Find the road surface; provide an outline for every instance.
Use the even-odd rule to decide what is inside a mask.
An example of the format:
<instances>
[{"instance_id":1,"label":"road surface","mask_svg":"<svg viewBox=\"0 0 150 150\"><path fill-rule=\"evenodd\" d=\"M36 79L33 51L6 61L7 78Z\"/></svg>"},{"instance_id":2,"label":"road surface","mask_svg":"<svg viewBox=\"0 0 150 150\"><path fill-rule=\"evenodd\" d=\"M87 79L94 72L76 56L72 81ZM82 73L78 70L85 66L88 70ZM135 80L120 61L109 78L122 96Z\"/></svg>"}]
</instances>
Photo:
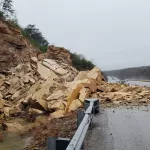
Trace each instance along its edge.
<instances>
[{"instance_id":1,"label":"road surface","mask_svg":"<svg viewBox=\"0 0 150 150\"><path fill-rule=\"evenodd\" d=\"M139 81L131 80L132 79L128 80L130 79L125 79L125 84L133 85L144 86L150 87L150 82ZM119 83L121 80L116 77L108 76L108 82L113 83Z\"/></svg>"},{"instance_id":2,"label":"road surface","mask_svg":"<svg viewBox=\"0 0 150 150\"><path fill-rule=\"evenodd\" d=\"M143 106L141 107L137 107L128 109L123 107L112 109L102 109L100 114L94 117L93 120L92 130L89 130L86 137L84 150L150 150L150 107Z\"/></svg>"}]
</instances>

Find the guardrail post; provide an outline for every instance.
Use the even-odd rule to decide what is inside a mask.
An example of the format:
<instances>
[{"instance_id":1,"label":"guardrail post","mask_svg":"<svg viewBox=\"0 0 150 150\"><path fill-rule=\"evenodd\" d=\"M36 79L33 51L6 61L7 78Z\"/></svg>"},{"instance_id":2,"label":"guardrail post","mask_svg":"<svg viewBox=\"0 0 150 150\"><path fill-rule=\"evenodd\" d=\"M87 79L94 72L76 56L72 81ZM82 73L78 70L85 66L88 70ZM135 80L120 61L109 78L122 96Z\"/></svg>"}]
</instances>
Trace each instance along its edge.
<instances>
[{"instance_id":1,"label":"guardrail post","mask_svg":"<svg viewBox=\"0 0 150 150\"><path fill-rule=\"evenodd\" d=\"M56 150L56 138L52 137L50 138L48 138L47 141L47 150Z\"/></svg>"},{"instance_id":2,"label":"guardrail post","mask_svg":"<svg viewBox=\"0 0 150 150\"><path fill-rule=\"evenodd\" d=\"M56 150L66 150L67 146L69 145L70 139L68 138L58 138L56 141Z\"/></svg>"},{"instance_id":3,"label":"guardrail post","mask_svg":"<svg viewBox=\"0 0 150 150\"><path fill-rule=\"evenodd\" d=\"M84 111L85 110L78 110L77 113L77 128L78 128L83 119L85 114Z\"/></svg>"},{"instance_id":4,"label":"guardrail post","mask_svg":"<svg viewBox=\"0 0 150 150\"><path fill-rule=\"evenodd\" d=\"M48 138L47 143L47 150L66 150L67 147L70 141L70 139L66 138L58 138L50 137L52 138Z\"/></svg>"},{"instance_id":5,"label":"guardrail post","mask_svg":"<svg viewBox=\"0 0 150 150\"><path fill-rule=\"evenodd\" d=\"M92 114L96 114L100 112L99 107L100 103L99 105L99 100L97 99L85 99L84 105L84 109L87 110L87 109L90 105L90 103L92 100L94 104L93 105Z\"/></svg>"}]
</instances>

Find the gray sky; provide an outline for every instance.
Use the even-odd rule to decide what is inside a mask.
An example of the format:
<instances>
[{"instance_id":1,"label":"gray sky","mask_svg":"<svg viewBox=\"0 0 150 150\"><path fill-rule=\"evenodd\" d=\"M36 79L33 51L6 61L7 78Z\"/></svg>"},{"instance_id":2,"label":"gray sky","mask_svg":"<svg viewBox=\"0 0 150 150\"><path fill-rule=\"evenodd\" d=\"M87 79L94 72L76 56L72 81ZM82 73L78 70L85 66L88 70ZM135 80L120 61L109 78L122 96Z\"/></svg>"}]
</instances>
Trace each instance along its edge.
<instances>
[{"instance_id":1,"label":"gray sky","mask_svg":"<svg viewBox=\"0 0 150 150\"><path fill-rule=\"evenodd\" d=\"M102 70L117 69L136 66L150 65L150 0L14 0L14 4L19 22L22 26L26 26L28 24L34 24L42 31L43 35L47 38L50 43L55 45L64 47L71 50L73 52L81 53L88 59L94 60L95 64L99 66Z\"/></svg>"}]
</instances>

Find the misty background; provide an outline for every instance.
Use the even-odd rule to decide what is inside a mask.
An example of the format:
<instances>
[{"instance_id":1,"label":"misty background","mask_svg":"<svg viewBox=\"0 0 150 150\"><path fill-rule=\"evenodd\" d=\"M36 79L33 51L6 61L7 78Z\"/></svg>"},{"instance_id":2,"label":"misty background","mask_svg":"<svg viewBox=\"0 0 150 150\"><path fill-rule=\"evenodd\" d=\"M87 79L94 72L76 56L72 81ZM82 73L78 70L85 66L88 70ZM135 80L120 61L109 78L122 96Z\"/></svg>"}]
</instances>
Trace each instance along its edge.
<instances>
[{"instance_id":1,"label":"misty background","mask_svg":"<svg viewBox=\"0 0 150 150\"><path fill-rule=\"evenodd\" d=\"M45 1L37 0L27 0L23 1L19 0L14 0L14 6L20 25L25 26L29 24L35 24L37 28L39 28L50 43L56 46L64 47L68 49L73 52L76 52L82 54L87 58L93 60L95 64L99 66L103 70L121 69L122 68L139 66L150 65L150 61L149 57L150 53L150 0L93 0L77 0L73 1L67 0L43 0Z\"/></svg>"}]
</instances>

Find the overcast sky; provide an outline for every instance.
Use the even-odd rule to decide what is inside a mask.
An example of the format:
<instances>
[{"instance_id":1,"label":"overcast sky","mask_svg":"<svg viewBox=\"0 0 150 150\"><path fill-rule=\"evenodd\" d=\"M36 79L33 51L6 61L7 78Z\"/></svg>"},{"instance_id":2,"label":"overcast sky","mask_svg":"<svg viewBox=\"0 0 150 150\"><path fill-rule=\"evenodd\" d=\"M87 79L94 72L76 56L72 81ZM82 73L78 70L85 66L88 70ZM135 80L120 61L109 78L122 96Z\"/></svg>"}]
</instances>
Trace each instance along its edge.
<instances>
[{"instance_id":1,"label":"overcast sky","mask_svg":"<svg viewBox=\"0 0 150 150\"><path fill-rule=\"evenodd\" d=\"M34 24L41 30L43 34L51 44L58 46L64 47L74 52L81 53L87 58L92 60L103 70L117 69L137 66L150 65L150 0L14 0L14 5L19 22L22 26L26 26L28 24Z\"/></svg>"}]
</instances>

